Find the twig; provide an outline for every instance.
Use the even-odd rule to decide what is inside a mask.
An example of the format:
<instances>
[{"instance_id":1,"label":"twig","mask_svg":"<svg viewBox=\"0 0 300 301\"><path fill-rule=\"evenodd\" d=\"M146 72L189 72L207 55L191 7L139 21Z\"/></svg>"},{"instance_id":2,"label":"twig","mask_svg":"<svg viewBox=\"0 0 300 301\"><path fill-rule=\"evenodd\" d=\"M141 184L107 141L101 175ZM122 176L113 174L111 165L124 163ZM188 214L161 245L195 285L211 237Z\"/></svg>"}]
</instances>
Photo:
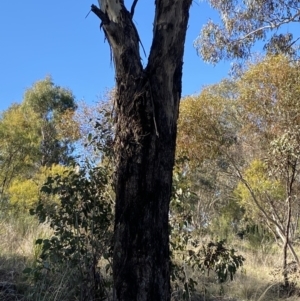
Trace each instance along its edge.
<instances>
[{"instance_id":1,"label":"twig","mask_svg":"<svg viewBox=\"0 0 300 301\"><path fill-rule=\"evenodd\" d=\"M91 11L90 9L85 18L87 18L89 15Z\"/></svg>"}]
</instances>

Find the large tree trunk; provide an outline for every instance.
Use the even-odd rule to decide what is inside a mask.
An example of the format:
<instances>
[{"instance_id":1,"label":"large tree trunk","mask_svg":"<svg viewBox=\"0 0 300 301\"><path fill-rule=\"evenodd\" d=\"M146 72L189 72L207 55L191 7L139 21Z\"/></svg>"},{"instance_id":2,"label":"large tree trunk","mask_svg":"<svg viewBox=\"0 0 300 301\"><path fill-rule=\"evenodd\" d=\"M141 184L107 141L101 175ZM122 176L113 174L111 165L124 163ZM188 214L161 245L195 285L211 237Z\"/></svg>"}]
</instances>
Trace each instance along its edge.
<instances>
[{"instance_id":1,"label":"large tree trunk","mask_svg":"<svg viewBox=\"0 0 300 301\"><path fill-rule=\"evenodd\" d=\"M157 301L170 299L170 279L168 216L172 184L172 172L174 163L177 123L180 99L184 45L191 0L155 0L156 10L154 24L154 36L147 67L142 67L139 51L139 38L138 33L132 21L132 15L125 8L122 1L121 6L110 4L117 0L111 0L106 6L101 2L102 11L92 5L92 10L102 21L104 31L112 50L116 73L117 95L115 107L117 119L115 147L116 153L116 180L115 184L116 198L113 273L115 293L114 300L140 300Z\"/></svg>"}]
</instances>

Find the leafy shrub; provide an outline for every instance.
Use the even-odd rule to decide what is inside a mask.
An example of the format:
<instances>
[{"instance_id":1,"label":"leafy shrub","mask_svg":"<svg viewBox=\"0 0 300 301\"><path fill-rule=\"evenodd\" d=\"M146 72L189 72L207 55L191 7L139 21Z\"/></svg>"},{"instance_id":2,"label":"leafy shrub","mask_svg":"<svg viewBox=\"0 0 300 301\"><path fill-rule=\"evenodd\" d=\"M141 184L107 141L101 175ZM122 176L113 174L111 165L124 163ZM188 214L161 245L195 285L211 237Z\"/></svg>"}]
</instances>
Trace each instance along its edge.
<instances>
[{"instance_id":1,"label":"leafy shrub","mask_svg":"<svg viewBox=\"0 0 300 301\"><path fill-rule=\"evenodd\" d=\"M214 242L210 242L197 251L189 250L189 256L188 260L194 269L197 269L203 272L207 271L208 275L212 269L216 274L216 280L222 283L229 278L233 281L233 277L239 268L242 266L245 259L242 255L236 255L236 251L233 249L229 249L225 247L225 240Z\"/></svg>"},{"instance_id":2,"label":"leafy shrub","mask_svg":"<svg viewBox=\"0 0 300 301\"><path fill-rule=\"evenodd\" d=\"M46 195L58 196L61 201L57 204L44 203L42 198L35 210L31 210L31 214L37 215L41 223L48 222L53 231L53 237L46 239L37 239L36 244L41 246L41 254L35 267L25 269L25 273L32 277L36 285L43 282L45 293L56 275L61 275L66 270L70 271L65 284L65 289L72 291L73 298L81 300L103 300L108 293L109 279L103 275L109 272L111 267L110 262L111 257L112 235L111 225L113 220L112 203L107 191L109 184L109 176L106 167L93 167L87 174L86 169L77 172L68 170L68 176L57 175L56 177L49 177L41 191ZM106 264L106 271L100 271L99 260L104 260Z\"/></svg>"},{"instance_id":3,"label":"leafy shrub","mask_svg":"<svg viewBox=\"0 0 300 301\"><path fill-rule=\"evenodd\" d=\"M170 226L171 274L171 279L174 291L185 300L190 300L191 295L196 289L197 284L196 277L190 276L190 270L203 274L207 273L209 276L210 270L215 272L217 282L222 283L228 279L233 280L233 277L239 268L243 265L244 257L236 254L235 249L228 249L225 245L225 240L221 240L216 242L210 242L206 245L199 246L199 242L197 230L193 223L192 214L195 209L193 206L193 200L195 197L189 188L188 184L180 173L175 173L173 180L173 194L171 202Z\"/></svg>"}]
</instances>

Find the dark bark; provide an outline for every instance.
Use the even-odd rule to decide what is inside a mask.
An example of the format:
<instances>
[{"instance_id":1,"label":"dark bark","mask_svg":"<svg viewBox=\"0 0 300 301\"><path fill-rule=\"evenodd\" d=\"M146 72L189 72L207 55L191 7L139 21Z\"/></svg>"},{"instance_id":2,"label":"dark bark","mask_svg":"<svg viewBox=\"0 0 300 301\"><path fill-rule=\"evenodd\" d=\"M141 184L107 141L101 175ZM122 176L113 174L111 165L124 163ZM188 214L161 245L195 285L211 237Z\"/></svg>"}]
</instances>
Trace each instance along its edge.
<instances>
[{"instance_id":1,"label":"dark bark","mask_svg":"<svg viewBox=\"0 0 300 301\"><path fill-rule=\"evenodd\" d=\"M184 45L190 6L192 0L155 0L156 9L154 24L154 34L147 67L143 68L140 58L138 33L132 21L131 14L125 8L122 0L122 7L117 22L106 22L95 6L91 8L103 22L103 28L112 50L116 74L117 94L115 107L117 124L116 129L115 151L116 155L116 175L115 186L116 198L113 273L115 293L114 300L142 300L148 301L170 300L170 278L168 216L172 185L172 173L174 162L178 111L181 94L181 83ZM105 12L106 17L110 12Z\"/></svg>"},{"instance_id":2,"label":"dark bark","mask_svg":"<svg viewBox=\"0 0 300 301\"><path fill-rule=\"evenodd\" d=\"M287 254L289 242L289 237L291 218L291 197L289 196L287 200L288 205L287 214L287 219L285 233L285 240L283 246L283 269L284 285L287 289L289 286L289 277L287 267L287 258L288 252Z\"/></svg>"}]
</instances>

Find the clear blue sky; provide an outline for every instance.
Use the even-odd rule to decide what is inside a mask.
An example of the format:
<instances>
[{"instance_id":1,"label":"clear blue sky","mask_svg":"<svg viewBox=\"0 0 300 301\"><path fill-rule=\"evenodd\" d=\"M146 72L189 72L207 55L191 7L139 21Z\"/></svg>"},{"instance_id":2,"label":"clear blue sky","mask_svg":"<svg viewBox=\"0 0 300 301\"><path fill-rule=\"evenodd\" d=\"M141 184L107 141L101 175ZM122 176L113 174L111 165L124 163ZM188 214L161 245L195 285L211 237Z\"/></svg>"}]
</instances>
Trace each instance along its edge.
<instances>
[{"instance_id":1,"label":"clear blue sky","mask_svg":"<svg viewBox=\"0 0 300 301\"><path fill-rule=\"evenodd\" d=\"M17 0L13 1L2 1L0 13L0 111L8 108L12 102L21 102L25 90L31 86L36 80L43 79L47 75L51 75L55 84L71 89L78 100L83 99L88 102L94 102L109 89L114 86L114 70L110 58L109 46L99 28L99 19L92 13L85 19L91 4L97 4L97 0L56 0L50 1L32 0L24 1ZM192 7L185 49L183 85L183 95L198 93L203 85L214 83L226 76L229 69L229 62L221 63L215 67L204 63L196 53L193 43L205 22L210 18L214 19L218 16L204 1L194 0ZM154 0L139 0L136 9L134 20L147 53L151 45L154 8ZM129 9L133 0L128 0L124 2ZM145 64L148 58L143 57Z\"/></svg>"}]
</instances>

